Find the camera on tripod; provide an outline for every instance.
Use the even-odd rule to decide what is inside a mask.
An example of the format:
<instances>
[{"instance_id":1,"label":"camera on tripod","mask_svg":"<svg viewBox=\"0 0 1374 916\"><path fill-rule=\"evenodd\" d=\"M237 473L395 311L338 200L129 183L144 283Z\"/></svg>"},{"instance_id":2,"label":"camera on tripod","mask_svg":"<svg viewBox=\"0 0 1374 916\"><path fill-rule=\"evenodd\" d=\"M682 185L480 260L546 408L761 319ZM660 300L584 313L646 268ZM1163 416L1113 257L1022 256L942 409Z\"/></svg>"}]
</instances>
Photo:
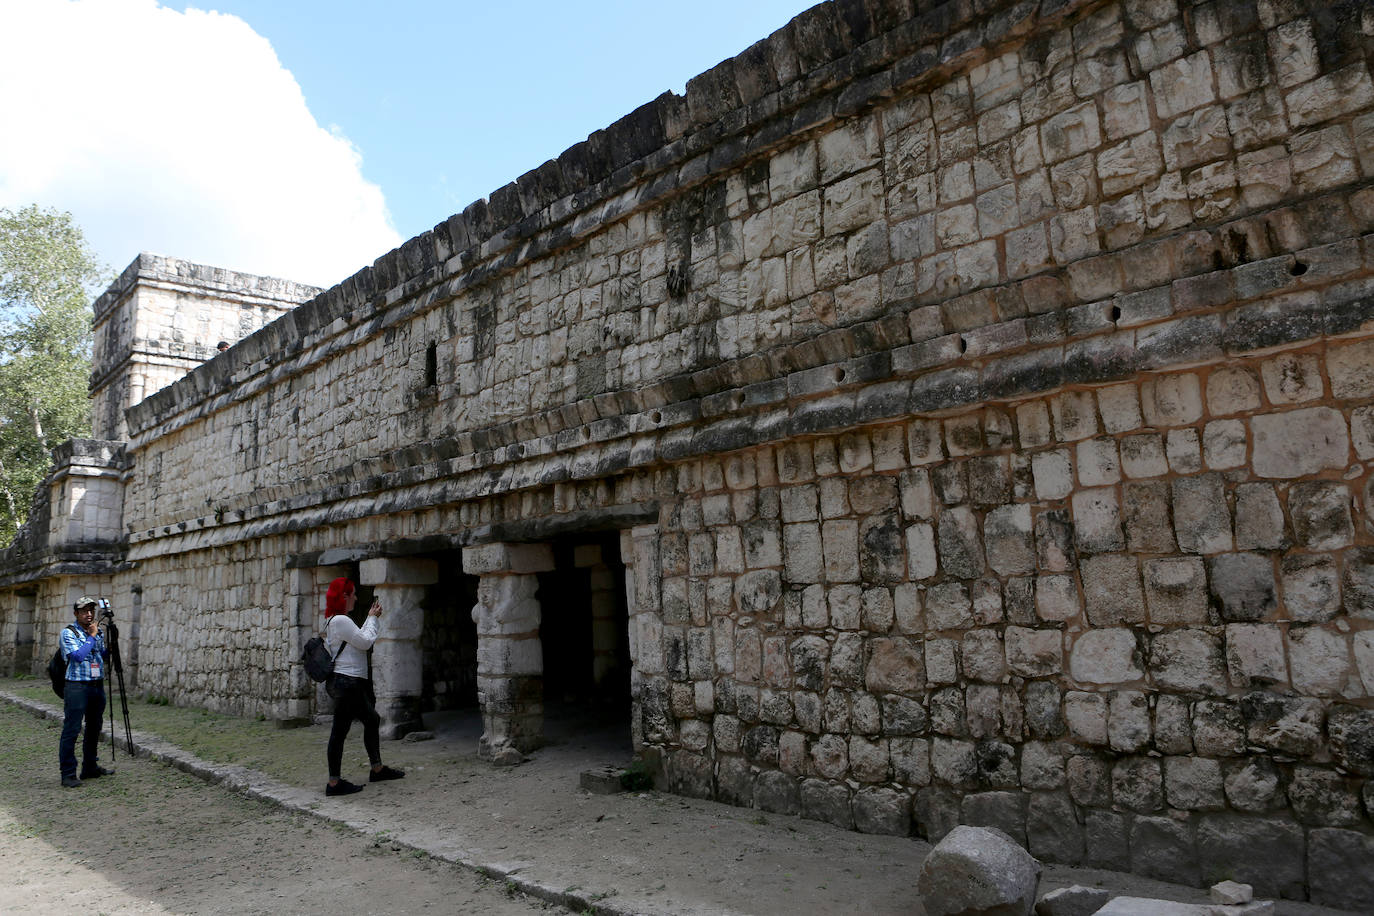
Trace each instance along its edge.
<instances>
[{"instance_id":1,"label":"camera on tripod","mask_svg":"<svg viewBox=\"0 0 1374 916\"><path fill-rule=\"evenodd\" d=\"M107 620L113 620L113 614L108 599L96 599L98 616L102 619Z\"/></svg>"}]
</instances>

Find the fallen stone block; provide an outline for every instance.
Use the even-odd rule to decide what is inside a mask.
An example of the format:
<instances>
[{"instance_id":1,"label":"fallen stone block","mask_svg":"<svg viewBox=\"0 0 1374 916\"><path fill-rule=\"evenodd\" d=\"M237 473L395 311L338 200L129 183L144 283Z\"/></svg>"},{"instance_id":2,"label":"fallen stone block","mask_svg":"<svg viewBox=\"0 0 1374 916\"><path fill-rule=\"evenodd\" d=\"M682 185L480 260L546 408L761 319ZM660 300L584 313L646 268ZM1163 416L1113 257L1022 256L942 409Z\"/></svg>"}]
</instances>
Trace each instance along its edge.
<instances>
[{"instance_id":1,"label":"fallen stone block","mask_svg":"<svg viewBox=\"0 0 1374 916\"><path fill-rule=\"evenodd\" d=\"M1035 905L1035 916L1093 916L1107 903L1111 895L1109 891L1101 888L1094 888L1075 885L1047 892Z\"/></svg>"},{"instance_id":2,"label":"fallen stone block","mask_svg":"<svg viewBox=\"0 0 1374 916\"><path fill-rule=\"evenodd\" d=\"M580 775L579 783L580 788L593 794L599 794L606 795L619 793L622 789L621 779L622 769L618 767L609 765L583 771Z\"/></svg>"},{"instance_id":3,"label":"fallen stone block","mask_svg":"<svg viewBox=\"0 0 1374 916\"><path fill-rule=\"evenodd\" d=\"M926 857L918 877L917 888L928 916L1031 916L1041 873L1040 863L1001 830L961 825L952 830Z\"/></svg>"},{"instance_id":4,"label":"fallen stone block","mask_svg":"<svg viewBox=\"0 0 1374 916\"><path fill-rule=\"evenodd\" d=\"M1209 889L1209 898L1213 903L1227 905L1250 903L1253 899L1253 889L1250 885L1228 880L1217 883Z\"/></svg>"}]
</instances>

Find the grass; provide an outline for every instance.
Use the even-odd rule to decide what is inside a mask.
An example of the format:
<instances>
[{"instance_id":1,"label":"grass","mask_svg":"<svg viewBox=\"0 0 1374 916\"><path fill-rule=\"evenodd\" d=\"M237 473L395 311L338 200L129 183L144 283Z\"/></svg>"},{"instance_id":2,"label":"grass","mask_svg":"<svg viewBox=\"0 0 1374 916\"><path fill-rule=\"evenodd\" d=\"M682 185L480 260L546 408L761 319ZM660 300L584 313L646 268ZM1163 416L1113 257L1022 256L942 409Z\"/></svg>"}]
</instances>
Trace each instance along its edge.
<instances>
[{"instance_id":1,"label":"grass","mask_svg":"<svg viewBox=\"0 0 1374 916\"><path fill-rule=\"evenodd\" d=\"M157 736L211 763L252 768L289 785L309 786L322 781L326 775L325 747L330 730L321 725L292 729L280 729L270 722L212 712L204 709L167 705L158 698L129 697L129 722L134 731ZM54 696L47 682L31 678L0 679L0 689L60 709L61 700ZM361 726L355 723L345 746L344 776L364 773L368 763L361 739ZM388 742L385 752L387 760L405 768L411 745ZM123 733L117 688L109 699L115 709L116 731ZM108 729L109 713L107 708L105 725Z\"/></svg>"}]
</instances>

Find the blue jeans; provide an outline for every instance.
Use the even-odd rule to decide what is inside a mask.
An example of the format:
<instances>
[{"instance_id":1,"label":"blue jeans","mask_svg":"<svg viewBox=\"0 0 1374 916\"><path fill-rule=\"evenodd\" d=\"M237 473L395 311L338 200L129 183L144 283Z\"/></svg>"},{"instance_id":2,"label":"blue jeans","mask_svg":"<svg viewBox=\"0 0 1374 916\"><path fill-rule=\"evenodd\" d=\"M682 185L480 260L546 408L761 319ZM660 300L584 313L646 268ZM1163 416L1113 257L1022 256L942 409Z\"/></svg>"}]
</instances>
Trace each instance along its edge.
<instances>
[{"instance_id":1,"label":"blue jeans","mask_svg":"<svg viewBox=\"0 0 1374 916\"><path fill-rule=\"evenodd\" d=\"M82 731L83 719L85 726L82 748L82 770L87 773L96 767L102 719L106 702L103 681L75 681L67 680L64 691L64 719L59 748L59 760L61 776L77 776L77 763L75 755L76 738Z\"/></svg>"}]
</instances>

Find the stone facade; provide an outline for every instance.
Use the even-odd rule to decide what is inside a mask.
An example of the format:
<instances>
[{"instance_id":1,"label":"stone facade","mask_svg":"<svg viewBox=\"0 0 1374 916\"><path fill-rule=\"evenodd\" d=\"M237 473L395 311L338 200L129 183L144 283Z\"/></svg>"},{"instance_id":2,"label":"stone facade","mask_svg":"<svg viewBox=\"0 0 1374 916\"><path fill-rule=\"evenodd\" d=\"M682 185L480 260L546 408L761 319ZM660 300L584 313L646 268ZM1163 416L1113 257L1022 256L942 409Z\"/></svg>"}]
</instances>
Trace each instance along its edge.
<instances>
[{"instance_id":1,"label":"stone facade","mask_svg":"<svg viewBox=\"0 0 1374 916\"><path fill-rule=\"evenodd\" d=\"M123 412L217 354L216 347L220 340L233 344L321 291L317 288L274 278L263 277L142 253L94 304L94 354L91 387L93 402L93 436L117 441L127 438Z\"/></svg>"},{"instance_id":2,"label":"stone facade","mask_svg":"<svg viewBox=\"0 0 1374 916\"><path fill-rule=\"evenodd\" d=\"M1182 882L1248 881L1260 892L1353 907L1374 906L1374 426L1374 16L1366 6L1298 0L926 3L823 3L748 50L651 103L243 340L227 354L129 409L123 544L113 594L141 602L139 687L181 702L290 719L322 707L297 660L332 575L352 574L398 610L375 665L390 735L416 728L424 711L424 619L445 576L475 576L475 677L485 728L481 751L495 760L538 746L553 665L574 648L540 641L576 601L552 583L588 583L587 670L612 663L624 636L635 746L673 791L880 832L941 837L959 823L1000 827L1043 859L1119 868ZM604 598L623 592L623 618Z\"/></svg>"}]
</instances>

